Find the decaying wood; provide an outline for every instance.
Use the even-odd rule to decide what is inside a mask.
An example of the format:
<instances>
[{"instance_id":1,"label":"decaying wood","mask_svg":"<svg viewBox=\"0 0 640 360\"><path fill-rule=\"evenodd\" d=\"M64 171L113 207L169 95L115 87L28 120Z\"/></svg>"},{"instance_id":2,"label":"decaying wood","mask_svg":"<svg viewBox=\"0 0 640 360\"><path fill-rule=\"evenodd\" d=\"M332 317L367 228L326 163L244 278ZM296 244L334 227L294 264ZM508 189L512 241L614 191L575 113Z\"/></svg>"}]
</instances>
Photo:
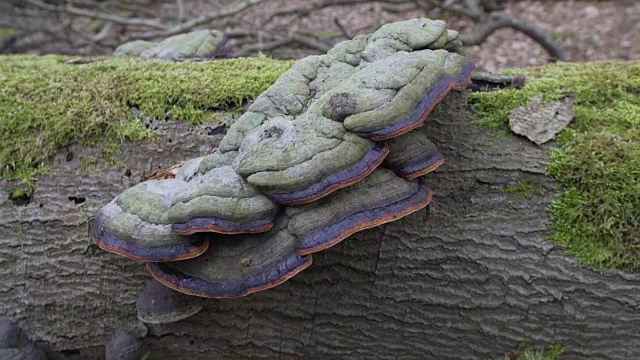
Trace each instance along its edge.
<instances>
[{"instance_id":1,"label":"decaying wood","mask_svg":"<svg viewBox=\"0 0 640 360\"><path fill-rule=\"evenodd\" d=\"M431 206L402 220L356 234L333 248L316 255L313 266L279 287L238 299L206 300L204 311L190 319L174 324L145 326L136 318L135 299L150 278L141 264L100 250L89 242L86 219L118 193L139 180L150 164L163 167L205 153L215 146L222 135L208 136L204 128L189 129L181 123L167 122L162 139L126 145L121 159L126 166L118 169L99 164L97 173L79 173L81 157L96 154L98 150L73 146L54 158L52 173L38 178L38 186L29 205L19 207L6 198L0 199L0 315L15 319L29 334L48 348L52 359L83 359L99 357L110 334L122 329L147 338L157 359L202 359L238 357L272 358L485 359L500 355L528 339L536 345L557 340L568 348L564 359L628 359L640 357L640 276L610 271L599 272L582 265L545 239L551 219L547 209L557 189L553 181L544 175L545 149L516 136L498 137L473 124L463 98L449 95L433 114L424 129L446 155L446 164L429 176L435 196ZM544 187L544 193L520 199L502 190L525 178ZM69 162L68 150L77 154Z\"/></svg>"}]
</instances>

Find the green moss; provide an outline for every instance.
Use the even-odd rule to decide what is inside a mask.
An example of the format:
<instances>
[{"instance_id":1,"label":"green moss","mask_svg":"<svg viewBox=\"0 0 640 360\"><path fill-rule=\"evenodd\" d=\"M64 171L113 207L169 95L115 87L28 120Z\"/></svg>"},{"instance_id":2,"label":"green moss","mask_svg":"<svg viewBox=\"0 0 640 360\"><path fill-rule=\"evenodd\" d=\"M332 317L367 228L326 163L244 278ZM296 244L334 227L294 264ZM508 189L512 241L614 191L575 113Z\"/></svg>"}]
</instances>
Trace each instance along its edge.
<instances>
[{"instance_id":1,"label":"green moss","mask_svg":"<svg viewBox=\"0 0 640 360\"><path fill-rule=\"evenodd\" d=\"M513 70L509 73L523 73L527 75L527 83L521 91L512 89L470 94L470 98L482 124L499 131L508 131L508 114L511 109L526 104L534 94L542 93L547 99L558 99L569 93L574 95L576 99L574 106L576 117L570 126L559 134L558 139L562 147L550 151L550 163L547 170L564 188L550 209L557 220L552 224L554 231L551 240L564 245L583 262L599 268L603 267L640 271L640 257L638 253L640 245L640 200L640 61L625 62L615 61L587 63L561 63L535 68Z\"/></svg>"},{"instance_id":2,"label":"green moss","mask_svg":"<svg viewBox=\"0 0 640 360\"><path fill-rule=\"evenodd\" d=\"M248 99L254 99L291 66L292 62L273 60L265 57L201 62L184 62L150 61L133 58L105 58L84 65L71 65L63 63L70 57L60 56L0 56L0 80L3 90L0 94L0 178L20 180L26 185L16 188L34 190L34 176L46 170L42 162L61 148L72 143L103 144L105 149L113 149L115 144L129 140L138 140L154 136L153 132L146 129L141 119L134 117L132 107L139 108L140 117L162 117L171 113L174 119L181 119L193 124L213 118L212 110L233 110Z\"/></svg>"},{"instance_id":3,"label":"green moss","mask_svg":"<svg viewBox=\"0 0 640 360\"><path fill-rule=\"evenodd\" d=\"M515 184L506 186L502 189L507 193L514 194L518 198L523 198L532 196L540 194L543 192L543 188L540 184L533 182L530 178L524 177Z\"/></svg>"},{"instance_id":4,"label":"green moss","mask_svg":"<svg viewBox=\"0 0 640 360\"><path fill-rule=\"evenodd\" d=\"M559 360L560 355L564 353L564 349L561 345L557 344L551 344L541 350L537 350L531 347L527 346L523 346L518 349L514 351L510 355L506 355L495 360L511 360L515 359L520 360Z\"/></svg>"},{"instance_id":5,"label":"green moss","mask_svg":"<svg viewBox=\"0 0 640 360\"><path fill-rule=\"evenodd\" d=\"M17 31L17 30L13 28L2 26L0 26L0 38L12 35L18 32Z\"/></svg>"}]
</instances>

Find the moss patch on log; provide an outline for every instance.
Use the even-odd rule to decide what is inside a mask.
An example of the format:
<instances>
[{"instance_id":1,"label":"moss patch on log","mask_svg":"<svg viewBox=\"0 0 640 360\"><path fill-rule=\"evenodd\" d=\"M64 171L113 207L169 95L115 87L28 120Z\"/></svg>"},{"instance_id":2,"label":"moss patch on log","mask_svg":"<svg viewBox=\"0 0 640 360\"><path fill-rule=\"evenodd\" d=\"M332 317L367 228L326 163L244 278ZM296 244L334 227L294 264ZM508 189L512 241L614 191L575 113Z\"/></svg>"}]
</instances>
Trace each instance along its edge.
<instances>
[{"instance_id":1,"label":"moss patch on log","mask_svg":"<svg viewBox=\"0 0 640 360\"><path fill-rule=\"evenodd\" d=\"M72 57L60 56L0 56L0 81L3 89L0 93L0 178L23 182L11 190L12 197L27 197L33 189L35 176L46 171L43 161L63 147L73 143L94 144L100 142L111 144L151 137L155 134L144 127L143 117L159 118L170 114L175 118L195 124L213 117L212 111L234 109L246 100L255 98L276 80L294 62L273 60L265 57L199 62L186 62L152 61L133 58L102 58L86 64L65 64ZM138 116L134 115L133 107L138 109Z\"/></svg>"},{"instance_id":2,"label":"moss patch on log","mask_svg":"<svg viewBox=\"0 0 640 360\"><path fill-rule=\"evenodd\" d=\"M525 176L521 179L515 184L506 186L503 189L504 192L514 194L518 198L523 198L541 194L544 190L542 185L534 182L529 178Z\"/></svg>"},{"instance_id":3,"label":"moss patch on log","mask_svg":"<svg viewBox=\"0 0 640 360\"><path fill-rule=\"evenodd\" d=\"M640 138L640 62L603 61L588 63L559 63L541 67L511 70L507 73L519 73L527 75L527 83L522 90L508 89L491 92L474 93L469 96L481 124L502 132L508 132L508 114L510 110L526 104L533 95L542 93L546 99L557 100L568 94L576 97L574 108L576 116L572 124L557 136L562 148L550 150L550 163L547 170L564 188L550 209L555 218L551 240L565 246L583 262L599 268L613 268L636 271L640 270Z\"/></svg>"},{"instance_id":4,"label":"moss patch on log","mask_svg":"<svg viewBox=\"0 0 640 360\"><path fill-rule=\"evenodd\" d=\"M537 350L529 346L523 346L517 349L512 351L508 354L502 357L494 360L515 360L513 359L522 360L558 360L564 352L563 346L556 344L550 344L541 350Z\"/></svg>"}]
</instances>

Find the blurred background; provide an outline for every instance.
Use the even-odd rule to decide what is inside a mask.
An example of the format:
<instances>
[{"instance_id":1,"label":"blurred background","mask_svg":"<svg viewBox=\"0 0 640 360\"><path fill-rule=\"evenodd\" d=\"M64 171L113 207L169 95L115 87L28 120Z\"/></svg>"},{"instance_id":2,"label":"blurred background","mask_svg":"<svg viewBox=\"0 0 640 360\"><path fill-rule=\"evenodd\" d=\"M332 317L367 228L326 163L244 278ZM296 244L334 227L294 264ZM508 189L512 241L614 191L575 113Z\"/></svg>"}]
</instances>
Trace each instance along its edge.
<instances>
[{"instance_id":1,"label":"blurred background","mask_svg":"<svg viewBox=\"0 0 640 360\"><path fill-rule=\"evenodd\" d=\"M417 17L445 19L451 28L461 33L466 53L470 55L481 70L496 71L508 68L542 64L558 60L582 61L587 60L640 58L640 0L549 0L545 1L523 0L397 0L375 1L351 0L99 0L0 0L0 53L69 54L82 56L111 54L118 45L131 40L156 40L198 29L216 29L225 31L231 36L233 48L228 56L251 56L263 53L276 58L297 58L324 52L337 42L359 34L373 31L382 24Z\"/></svg>"}]
</instances>

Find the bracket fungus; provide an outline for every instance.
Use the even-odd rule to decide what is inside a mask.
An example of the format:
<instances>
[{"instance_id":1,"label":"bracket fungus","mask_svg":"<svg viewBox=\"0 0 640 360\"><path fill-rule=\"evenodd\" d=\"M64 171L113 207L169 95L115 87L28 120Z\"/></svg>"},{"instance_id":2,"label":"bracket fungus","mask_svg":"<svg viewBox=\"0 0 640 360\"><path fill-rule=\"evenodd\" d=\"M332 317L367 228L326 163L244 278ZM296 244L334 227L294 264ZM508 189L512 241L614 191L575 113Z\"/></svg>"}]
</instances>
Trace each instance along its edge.
<instances>
[{"instance_id":1,"label":"bracket fungus","mask_svg":"<svg viewBox=\"0 0 640 360\"><path fill-rule=\"evenodd\" d=\"M128 42L117 47L112 55L117 56L135 56L147 59L181 60L192 59L207 59L226 55L228 42L228 37L224 32L216 30L198 30L187 33L172 36L158 42L139 40Z\"/></svg>"},{"instance_id":2,"label":"bracket fungus","mask_svg":"<svg viewBox=\"0 0 640 360\"><path fill-rule=\"evenodd\" d=\"M327 54L307 57L297 62L253 102L229 129L215 153L186 161L173 179L150 180L126 190L100 211L93 221L92 235L100 247L147 263L147 268L158 282L180 292L201 297L225 298L242 296L278 285L309 266L312 261L311 254L334 245L356 232L398 219L427 206L433 196L423 176L443 164L444 156L419 128L439 101L451 90L464 90L475 67L470 61L453 51L460 43L457 32L447 29L443 20L415 19L385 25L372 33L336 44ZM175 321L189 313L185 304L168 296L154 307L145 307L150 286L141 295L138 306L160 322Z\"/></svg>"}]
</instances>

